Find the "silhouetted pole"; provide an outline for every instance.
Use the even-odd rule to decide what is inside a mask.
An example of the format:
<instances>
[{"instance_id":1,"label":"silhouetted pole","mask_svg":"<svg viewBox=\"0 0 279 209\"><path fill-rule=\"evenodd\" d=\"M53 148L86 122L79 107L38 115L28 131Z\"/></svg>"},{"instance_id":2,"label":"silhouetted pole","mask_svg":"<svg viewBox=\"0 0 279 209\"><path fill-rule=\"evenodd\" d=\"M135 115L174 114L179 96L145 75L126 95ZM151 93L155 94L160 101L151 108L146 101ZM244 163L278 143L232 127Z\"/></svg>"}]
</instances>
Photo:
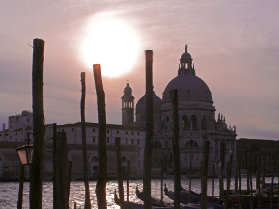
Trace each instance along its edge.
<instances>
[{"instance_id":1,"label":"silhouetted pole","mask_svg":"<svg viewBox=\"0 0 279 209\"><path fill-rule=\"evenodd\" d=\"M248 193L250 190L249 176L248 173L249 172L248 169L249 171L248 164L247 150L245 150L245 160L246 168L246 172L247 176L246 174L247 188Z\"/></svg>"},{"instance_id":2,"label":"silhouetted pole","mask_svg":"<svg viewBox=\"0 0 279 209\"><path fill-rule=\"evenodd\" d=\"M207 209L207 187L208 171L209 153L209 147L210 143L209 141L205 141L204 147L203 150L203 161L202 174L201 191L201 209Z\"/></svg>"},{"instance_id":3,"label":"silhouetted pole","mask_svg":"<svg viewBox=\"0 0 279 209\"><path fill-rule=\"evenodd\" d=\"M261 169L261 155L258 155L256 158L257 162L256 173L256 195L258 202L258 207L261 208L261 197L260 193L261 195L260 181L261 177L260 179L261 175L260 177Z\"/></svg>"},{"instance_id":4,"label":"silhouetted pole","mask_svg":"<svg viewBox=\"0 0 279 209\"><path fill-rule=\"evenodd\" d=\"M189 197L189 202L191 202L191 183L192 175L191 177L192 171L192 161L190 156L190 160L189 173L189 178L188 176L189 182L189 194L188 197L189 195L188 199Z\"/></svg>"},{"instance_id":5,"label":"silhouetted pole","mask_svg":"<svg viewBox=\"0 0 279 209\"><path fill-rule=\"evenodd\" d=\"M161 182L160 187L161 190L160 193L161 191L160 196L160 201L162 206L163 204L163 185L164 171L164 164L162 159L161 161L161 166L160 181L161 179L160 184Z\"/></svg>"},{"instance_id":6,"label":"silhouetted pole","mask_svg":"<svg viewBox=\"0 0 279 209\"><path fill-rule=\"evenodd\" d=\"M55 122L53 125L53 143L52 141L53 149L52 153L53 157L53 209L56 209L57 207L57 197L56 190L57 192L56 185L56 139L57 129L57 125Z\"/></svg>"},{"instance_id":7,"label":"silhouetted pole","mask_svg":"<svg viewBox=\"0 0 279 209\"><path fill-rule=\"evenodd\" d=\"M153 113L153 74L152 70L153 60L153 51L151 50L147 50L145 51L146 63L146 109L145 128L146 132L145 137L144 161L143 183L144 201L144 209L151 209L152 205L151 204L151 184L152 156L152 152L153 130L153 122L154 118Z\"/></svg>"},{"instance_id":8,"label":"silhouetted pole","mask_svg":"<svg viewBox=\"0 0 279 209\"><path fill-rule=\"evenodd\" d=\"M227 195L231 194L230 193L230 189L231 177L232 167L233 157L233 153L230 153L230 156L229 161L227 165Z\"/></svg>"},{"instance_id":9,"label":"silhouetted pole","mask_svg":"<svg viewBox=\"0 0 279 209\"><path fill-rule=\"evenodd\" d=\"M96 187L96 191L98 206L99 209L105 209L107 208L106 199L106 192L107 170L107 166L106 145L106 120L105 99L105 94L103 88L101 72L101 68L100 64L94 64L93 66L96 91L97 95L98 113L99 136L98 143L98 148L99 160L98 167L99 169L97 183Z\"/></svg>"},{"instance_id":10,"label":"silhouetted pole","mask_svg":"<svg viewBox=\"0 0 279 209\"><path fill-rule=\"evenodd\" d=\"M17 205L17 209L22 209L23 194L24 178L24 165L20 164L20 174L19 183L18 198Z\"/></svg>"},{"instance_id":11,"label":"silhouetted pole","mask_svg":"<svg viewBox=\"0 0 279 209\"><path fill-rule=\"evenodd\" d=\"M33 64L32 81L33 111L33 139L34 149L32 159L31 173L30 188L30 209L42 209L42 193L43 171L43 158L44 136L45 130L44 123L43 88L43 73L44 51L44 41L40 39L33 39Z\"/></svg>"},{"instance_id":12,"label":"silhouetted pole","mask_svg":"<svg viewBox=\"0 0 279 209\"><path fill-rule=\"evenodd\" d=\"M55 193L57 194L56 209L68 209L69 207L69 201L68 203L69 198L68 193L69 195L68 182L68 153L67 140L66 133L64 132L58 132L57 135L56 145L57 151L55 154L56 156L56 175L55 179L56 183L56 191Z\"/></svg>"},{"instance_id":13,"label":"silhouetted pole","mask_svg":"<svg viewBox=\"0 0 279 209\"><path fill-rule=\"evenodd\" d=\"M221 140L220 147L220 162L221 160L219 167L219 191L220 189L219 194L220 198L223 198L224 196L224 189L223 174L224 167L225 153L225 143L222 141Z\"/></svg>"},{"instance_id":14,"label":"silhouetted pole","mask_svg":"<svg viewBox=\"0 0 279 209\"><path fill-rule=\"evenodd\" d=\"M270 207L271 209L273 204L274 190L274 156L272 159L272 172L271 187L270 202Z\"/></svg>"},{"instance_id":15,"label":"silhouetted pole","mask_svg":"<svg viewBox=\"0 0 279 209\"><path fill-rule=\"evenodd\" d=\"M67 194L66 198L67 198L66 202L69 203L70 191L71 184L72 174L72 161L68 161L68 177L67 181L68 179L67 186Z\"/></svg>"},{"instance_id":16,"label":"silhouetted pole","mask_svg":"<svg viewBox=\"0 0 279 209\"><path fill-rule=\"evenodd\" d=\"M238 173L239 166L238 168L238 154L236 154L235 169L235 177L234 175L235 179L235 188L234 186L235 193L235 197L238 193L238 179L239 181L238 175L239 171Z\"/></svg>"},{"instance_id":17,"label":"silhouetted pole","mask_svg":"<svg viewBox=\"0 0 279 209\"><path fill-rule=\"evenodd\" d=\"M171 90L170 94L171 96L173 112L173 137L172 141L173 147L173 151L174 159L173 157L174 163L174 207L175 209L179 209L180 207L180 196L181 186L180 167L180 159L179 140L179 122L178 103L178 92L175 88L175 90Z\"/></svg>"},{"instance_id":18,"label":"silhouetted pole","mask_svg":"<svg viewBox=\"0 0 279 209\"><path fill-rule=\"evenodd\" d=\"M238 190L239 194L239 199L238 197L239 201L239 209L243 208L242 207L241 200L242 187L241 176L241 165L242 167L241 160L241 156L239 152L238 154L238 171L239 185L239 192Z\"/></svg>"},{"instance_id":19,"label":"silhouetted pole","mask_svg":"<svg viewBox=\"0 0 279 209\"><path fill-rule=\"evenodd\" d=\"M91 209L90 193L89 188L88 169L87 149L86 140L86 134L85 115L85 105L86 89L85 72L81 72L81 94L82 92L80 105L81 115L81 122L82 136L82 140L83 158L83 173L84 177L85 193L85 209Z\"/></svg>"},{"instance_id":20,"label":"silhouetted pole","mask_svg":"<svg viewBox=\"0 0 279 209\"><path fill-rule=\"evenodd\" d=\"M124 187L123 187L122 166L121 149L120 143L121 139L120 137L116 137L115 140L116 153L117 165L118 181L118 185L119 195L121 203L121 209L124 209L124 206L122 205L124 201Z\"/></svg>"},{"instance_id":21,"label":"silhouetted pole","mask_svg":"<svg viewBox=\"0 0 279 209\"><path fill-rule=\"evenodd\" d=\"M127 163L127 173L126 184L127 188L126 186L127 198L127 202L129 202L129 180L130 174L129 176L130 172L130 160L128 160Z\"/></svg>"},{"instance_id":22,"label":"silhouetted pole","mask_svg":"<svg viewBox=\"0 0 279 209\"><path fill-rule=\"evenodd\" d=\"M214 170L215 172L215 165L213 162L213 166L212 164L213 168L212 175L212 197L214 197L214 180L215 176L213 175L215 175Z\"/></svg>"}]
</instances>

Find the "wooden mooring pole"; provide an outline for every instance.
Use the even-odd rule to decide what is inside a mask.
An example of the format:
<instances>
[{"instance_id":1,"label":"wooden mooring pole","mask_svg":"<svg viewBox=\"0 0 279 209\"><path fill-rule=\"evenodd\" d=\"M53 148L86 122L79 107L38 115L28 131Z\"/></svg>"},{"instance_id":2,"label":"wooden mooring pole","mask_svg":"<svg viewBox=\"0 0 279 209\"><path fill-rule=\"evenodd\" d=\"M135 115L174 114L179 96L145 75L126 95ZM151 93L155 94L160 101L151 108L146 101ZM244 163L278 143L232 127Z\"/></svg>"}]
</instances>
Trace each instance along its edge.
<instances>
[{"instance_id":1,"label":"wooden mooring pole","mask_svg":"<svg viewBox=\"0 0 279 209\"><path fill-rule=\"evenodd\" d=\"M55 194L57 195L56 198L56 204L55 209L68 209L69 207L69 201L68 174L68 153L67 140L66 133L64 132L58 132L57 135L56 145L57 151L55 154L56 156L56 169L55 167L56 172L55 176L56 186L56 190Z\"/></svg>"},{"instance_id":2,"label":"wooden mooring pole","mask_svg":"<svg viewBox=\"0 0 279 209\"><path fill-rule=\"evenodd\" d=\"M99 209L105 209L107 208L106 197L106 192L107 170L107 165L106 144L106 120L105 99L105 94L103 88L102 78L101 73L101 68L100 64L95 64L93 65L95 84L97 96L98 114L99 135L98 144L98 152L99 158L98 167L99 169L97 183L96 187L96 191L98 206Z\"/></svg>"},{"instance_id":3,"label":"wooden mooring pole","mask_svg":"<svg viewBox=\"0 0 279 209\"><path fill-rule=\"evenodd\" d=\"M201 188L201 209L207 209L207 189L208 171L209 153L209 147L210 143L209 141L205 141L203 149L203 164L202 171Z\"/></svg>"},{"instance_id":4,"label":"wooden mooring pole","mask_svg":"<svg viewBox=\"0 0 279 209\"><path fill-rule=\"evenodd\" d=\"M20 174L19 183L18 198L17 205L17 209L22 209L23 194L24 178L24 165L20 164Z\"/></svg>"},{"instance_id":5,"label":"wooden mooring pole","mask_svg":"<svg viewBox=\"0 0 279 209\"><path fill-rule=\"evenodd\" d=\"M124 194L123 179L122 162L121 151L121 147L120 145L121 139L120 137L116 137L115 140L116 153L117 165L118 187L119 195L121 203L120 208L123 209L124 209L124 204L123 206L124 198Z\"/></svg>"},{"instance_id":6,"label":"wooden mooring pole","mask_svg":"<svg viewBox=\"0 0 279 209\"><path fill-rule=\"evenodd\" d=\"M191 187L192 183L191 185L192 177L192 161L190 156L190 160L189 163L190 161L189 170L189 177L188 175L189 183L189 196L188 194L189 198L189 202L191 202Z\"/></svg>"},{"instance_id":7,"label":"wooden mooring pole","mask_svg":"<svg viewBox=\"0 0 279 209\"><path fill-rule=\"evenodd\" d=\"M130 160L128 160L127 163L127 173L126 171L127 175L126 180L126 184L127 188L126 186L126 190L127 194L126 192L127 199L127 202L129 202L129 185L130 171Z\"/></svg>"},{"instance_id":8,"label":"wooden mooring pole","mask_svg":"<svg viewBox=\"0 0 279 209\"><path fill-rule=\"evenodd\" d=\"M30 188L30 209L41 209L42 207L43 171L43 158L44 136L45 131L44 122L44 113L43 90L43 73L44 51L44 41L40 39L33 39L33 64L32 81L33 115L33 143L34 147L33 151L31 171Z\"/></svg>"},{"instance_id":9,"label":"wooden mooring pole","mask_svg":"<svg viewBox=\"0 0 279 209\"><path fill-rule=\"evenodd\" d=\"M224 190L223 173L224 169L225 153L225 143L222 141L221 140L220 147L220 155L219 172L219 196L221 199L224 198Z\"/></svg>"},{"instance_id":10,"label":"wooden mooring pole","mask_svg":"<svg viewBox=\"0 0 279 209\"><path fill-rule=\"evenodd\" d=\"M86 83L85 79L86 77L85 72L81 72L81 100L80 105L81 121L82 137L82 141L83 161L83 173L85 189L85 204L84 209L91 209L91 204L89 187L88 168L87 150L86 139L86 134L85 115L85 107L86 87Z\"/></svg>"},{"instance_id":11,"label":"wooden mooring pole","mask_svg":"<svg viewBox=\"0 0 279 209\"><path fill-rule=\"evenodd\" d=\"M146 131L145 138L144 161L143 183L144 201L144 209L151 209L152 205L151 204L151 183L152 157L152 152L153 130L153 125L154 127L153 120L154 120L153 111L153 71L152 67L153 63L153 51L151 50L147 50L145 51L146 63L146 118L145 127Z\"/></svg>"},{"instance_id":12,"label":"wooden mooring pole","mask_svg":"<svg viewBox=\"0 0 279 209\"><path fill-rule=\"evenodd\" d=\"M180 209L180 200L181 186L180 167L180 159L179 140L179 122L178 103L178 92L175 88L175 90L171 90L171 96L173 111L173 137L172 141L173 147L173 151L174 159L173 157L174 163L174 208L176 209Z\"/></svg>"},{"instance_id":13,"label":"wooden mooring pole","mask_svg":"<svg viewBox=\"0 0 279 209\"><path fill-rule=\"evenodd\" d=\"M212 197L214 197L214 186L215 172L214 174L215 169L215 165L213 162L212 168L213 166L212 171Z\"/></svg>"},{"instance_id":14,"label":"wooden mooring pole","mask_svg":"<svg viewBox=\"0 0 279 209\"><path fill-rule=\"evenodd\" d=\"M53 139L52 143L53 147L51 148L53 148L52 152L53 158L53 209L56 209L57 207L57 196L56 191L57 193L56 182L56 160L57 162L56 157L56 147L57 131L57 125L55 122L53 125Z\"/></svg>"},{"instance_id":15,"label":"wooden mooring pole","mask_svg":"<svg viewBox=\"0 0 279 209\"><path fill-rule=\"evenodd\" d=\"M161 191L160 196L160 201L162 206L163 204L163 185L164 171L164 162L165 161L161 160L161 166L160 181L161 179L160 184L160 188L161 190L160 193Z\"/></svg>"}]
</instances>

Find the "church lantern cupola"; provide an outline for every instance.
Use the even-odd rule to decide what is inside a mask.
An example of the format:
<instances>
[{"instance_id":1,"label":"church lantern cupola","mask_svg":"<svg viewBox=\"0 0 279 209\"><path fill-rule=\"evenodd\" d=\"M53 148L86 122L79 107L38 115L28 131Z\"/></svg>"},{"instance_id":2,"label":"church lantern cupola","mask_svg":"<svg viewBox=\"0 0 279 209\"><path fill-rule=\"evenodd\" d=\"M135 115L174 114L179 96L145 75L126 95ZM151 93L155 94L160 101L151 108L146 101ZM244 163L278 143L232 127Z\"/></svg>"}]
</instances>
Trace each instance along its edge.
<instances>
[{"instance_id":1,"label":"church lantern cupola","mask_svg":"<svg viewBox=\"0 0 279 209\"><path fill-rule=\"evenodd\" d=\"M178 75L183 74L195 75L195 70L193 65L192 67L192 60L193 60L191 56L188 52L187 48L187 44L185 47L185 51L181 56L180 62L179 66Z\"/></svg>"},{"instance_id":2,"label":"church lantern cupola","mask_svg":"<svg viewBox=\"0 0 279 209\"><path fill-rule=\"evenodd\" d=\"M122 125L126 125L131 124L134 122L134 96L132 96L132 89L130 87L128 81L127 84L125 88L124 89L124 95L121 97L122 101Z\"/></svg>"}]
</instances>

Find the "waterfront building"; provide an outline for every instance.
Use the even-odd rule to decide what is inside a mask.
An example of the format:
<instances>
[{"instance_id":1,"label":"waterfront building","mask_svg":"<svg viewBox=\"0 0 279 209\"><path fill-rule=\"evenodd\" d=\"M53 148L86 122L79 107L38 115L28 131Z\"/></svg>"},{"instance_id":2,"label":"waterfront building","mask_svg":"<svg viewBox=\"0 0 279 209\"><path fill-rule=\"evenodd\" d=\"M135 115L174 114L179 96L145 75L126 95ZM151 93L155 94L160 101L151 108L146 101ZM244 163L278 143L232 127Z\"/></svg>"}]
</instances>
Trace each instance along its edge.
<instances>
[{"instance_id":1,"label":"waterfront building","mask_svg":"<svg viewBox=\"0 0 279 209\"><path fill-rule=\"evenodd\" d=\"M221 145L224 144L225 158L226 163L229 159L229 155L233 153L233 162L235 162L236 144L236 128L227 125L225 117L220 114L216 115L216 111L210 89L206 83L196 75L196 70L194 66L192 57L188 51L187 46L181 56L177 72L177 76L170 81L164 90L161 98L154 93L153 97L154 103L154 134L153 143L152 174L157 177L160 173L161 163L163 161L167 172L171 174L173 170L172 136L173 134L172 125L173 121L170 91L174 89L178 89L179 117L180 155L181 159L181 172L185 173L189 171L190 161L192 162L192 168L194 173L199 174L201 165L203 145L205 141L210 141L209 170L210 175L212 171L213 164L215 164L215 173L217 173L220 160L220 155ZM134 177L141 177L143 169L143 160L145 133L146 103L146 95L142 96L137 102L134 108L134 102L135 98L132 94L132 89L127 82L122 98L122 125L107 124L107 134L108 176L116 176L116 157L114 144L116 137L121 137L121 143L124 169L129 159L131 163L131 175ZM9 167L12 165L8 156L16 155L14 149L16 144L22 144L27 138L26 132L32 129L33 114L27 111L23 111L21 115L9 117L9 129L4 128L0 133L0 143L6 145L0 147L0 177L8 174L17 173L19 168L15 166ZM72 176L75 178L82 178L82 163L81 122L76 123L71 123L57 126L57 131L66 132L69 149L69 160L73 161L73 167ZM97 148L98 140L98 124L86 122L86 138L88 150L88 154L89 176L92 178L96 177L98 169L98 152ZM52 157L50 153L45 153L45 160L44 167L46 176L51 176L52 168ZM46 125L45 139L46 149L51 150L52 136L52 124Z\"/></svg>"}]
</instances>

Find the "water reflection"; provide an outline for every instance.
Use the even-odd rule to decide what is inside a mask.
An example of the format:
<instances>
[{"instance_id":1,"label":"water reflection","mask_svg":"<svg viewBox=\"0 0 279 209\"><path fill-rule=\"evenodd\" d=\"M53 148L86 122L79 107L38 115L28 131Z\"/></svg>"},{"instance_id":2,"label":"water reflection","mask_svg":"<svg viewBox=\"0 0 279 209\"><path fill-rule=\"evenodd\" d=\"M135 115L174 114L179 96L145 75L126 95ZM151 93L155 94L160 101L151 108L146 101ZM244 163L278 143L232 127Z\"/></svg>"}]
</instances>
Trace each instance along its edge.
<instances>
[{"instance_id":1,"label":"water reflection","mask_svg":"<svg viewBox=\"0 0 279 209\"><path fill-rule=\"evenodd\" d=\"M18 191L18 182L9 182L5 183L1 182L0 185L0 208L11 209L16 208ZM74 208L74 202L78 203L77 204L78 208L83 208L84 198L84 185L82 181L71 182L70 201L70 208ZM120 209L114 202L114 194L115 188L118 192L118 186L117 181L109 181L107 184L107 203L108 209ZM45 182L43 185L43 209L51 209L53 196L52 195L52 182ZM130 195L129 199L134 202L143 203L135 196L136 185L142 191L142 180L134 180L130 181L129 190ZM97 200L95 192L96 185L96 181L90 181L90 192L93 209L97 209ZM24 185L23 202L23 208L28 209L29 203L29 183L25 181ZM160 199L160 180L152 180L152 195ZM192 190L199 193L200 191L200 179L192 179ZM218 179L215 179L214 184L214 195L219 195L219 184ZM169 189L173 191L173 181L170 179L164 181ZM212 189L212 180L208 178L208 195L211 195ZM188 189L188 181L186 178L182 178L182 184L184 188ZM242 188L246 190L246 179L242 178ZM168 198L164 196L164 201L170 203L173 201ZM124 181L124 186L125 200L126 198L126 185ZM254 177L253 182L253 187L255 188L256 181ZM232 180L231 184L231 188L234 188L234 181ZM271 182L271 178L266 178L266 182ZM279 181L275 177L274 182ZM224 182L224 188L226 188L226 182Z\"/></svg>"}]
</instances>

